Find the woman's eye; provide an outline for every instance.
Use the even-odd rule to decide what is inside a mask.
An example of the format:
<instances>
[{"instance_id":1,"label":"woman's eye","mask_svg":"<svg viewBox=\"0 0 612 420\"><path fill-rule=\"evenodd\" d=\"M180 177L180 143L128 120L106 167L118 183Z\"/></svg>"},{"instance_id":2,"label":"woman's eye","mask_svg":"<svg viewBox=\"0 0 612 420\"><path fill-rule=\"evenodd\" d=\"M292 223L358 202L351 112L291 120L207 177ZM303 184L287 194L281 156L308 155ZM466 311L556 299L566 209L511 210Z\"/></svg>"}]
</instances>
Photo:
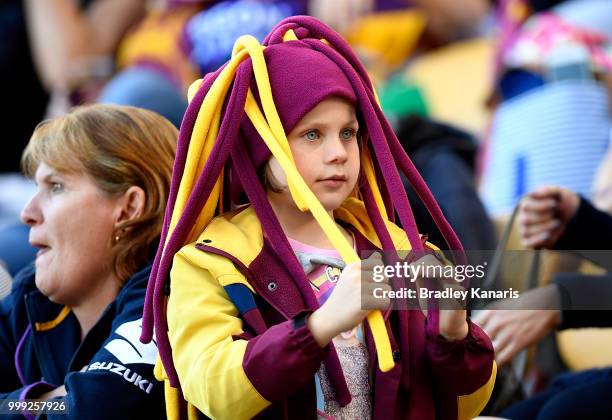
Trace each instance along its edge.
<instances>
[{"instance_id":1,"label":"woman's eye","mask_svg":"<svg viewBox=\"0 0 612 420\"><path fill-rule=\"evenodd\" d=\"M307 140L312 141L318 139L318 133L315 131L310 131L306 133L305 134L304 136Z\"/></svg>"},{"instance_id":2,"label":"woman's eye","mask_svg":"<svg viewBox=\"0 0 612 420\"><path fill-rule=\"evenodd\" d=\"M61 191L62 191L63 187L64 186L60 183L52 183L50 189L52 193L57 193Z\"/></svg>"},{"instance_id":3,"label":"woman's eye","mask_svg":"<svg viewBox=\"0 0 612 420\"><path fill-rule=\"evenodd\" d=\"M351 129L346 129L341 132L341 138L344 140L348 140L352 138L353 138L355 131Z\"/></svg>"}]
</instances>

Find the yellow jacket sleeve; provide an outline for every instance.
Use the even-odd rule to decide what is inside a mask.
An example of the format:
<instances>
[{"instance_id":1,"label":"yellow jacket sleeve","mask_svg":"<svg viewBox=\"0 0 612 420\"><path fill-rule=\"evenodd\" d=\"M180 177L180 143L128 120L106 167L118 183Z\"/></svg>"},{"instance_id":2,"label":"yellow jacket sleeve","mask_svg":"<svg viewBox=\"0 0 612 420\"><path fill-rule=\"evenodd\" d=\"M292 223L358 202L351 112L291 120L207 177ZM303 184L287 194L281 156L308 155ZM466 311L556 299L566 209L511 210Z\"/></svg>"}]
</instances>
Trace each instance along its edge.
<instances>
[{"instance_id":1,"label":"yellow jacket sleeve","mask_svg":"<svg viewBox=\"0 0 612 420\"><path fill-rule=\"evenodd\" d=\"M247 345L247 340L234 340L233 336L240 335L242 331L242 321L238 316L238 312L217 279L213 278L209 271L196 265L181 251L175 257L171 274L172 287L167 309L169 336L173 352L174 363L178 374L185 399L211 418L219 419L228 418L236 419L250 418L268 406L269 402L261 396L248 379L242 365Z\"/></svg>"}]
</instances>

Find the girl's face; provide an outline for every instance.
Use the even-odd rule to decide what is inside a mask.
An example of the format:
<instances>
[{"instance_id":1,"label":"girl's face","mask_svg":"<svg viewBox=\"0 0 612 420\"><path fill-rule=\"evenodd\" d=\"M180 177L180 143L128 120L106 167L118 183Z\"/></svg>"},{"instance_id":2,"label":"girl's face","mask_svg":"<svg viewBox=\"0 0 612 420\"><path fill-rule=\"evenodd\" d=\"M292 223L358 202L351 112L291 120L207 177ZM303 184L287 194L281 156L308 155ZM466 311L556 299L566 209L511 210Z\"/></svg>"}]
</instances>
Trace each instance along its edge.
<instances>
[{"instance_id":1,"label":"girl's face","mask_svg":"<svg viewBox=\"0 0 612 420\"><path fill-rule=\"evenodd\" d=\"M338 97L330 97L320 103L302 118L288 135L288 141L298 170L306 183L328 212L338 208L350 194L353 190L358 179L360 167L360 154L357 134L359 127L354 106L346 100ZM283 187L287 186L286 178L276 159L272 158L269 164L272 174L277 182ZM283 193L290 203L294 205L287 188L283 188Z\"/></svg>"}]
</instances>

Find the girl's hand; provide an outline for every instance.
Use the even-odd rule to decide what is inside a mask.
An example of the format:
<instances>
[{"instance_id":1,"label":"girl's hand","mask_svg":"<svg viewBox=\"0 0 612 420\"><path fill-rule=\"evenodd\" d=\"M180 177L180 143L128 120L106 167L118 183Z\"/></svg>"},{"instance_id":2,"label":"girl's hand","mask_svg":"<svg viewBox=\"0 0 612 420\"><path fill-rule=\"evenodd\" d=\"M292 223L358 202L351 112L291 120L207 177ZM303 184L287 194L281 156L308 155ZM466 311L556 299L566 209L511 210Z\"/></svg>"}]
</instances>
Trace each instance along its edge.
<instances>
[{"instance_id":1,"label":"girl's hand","mask_svg":"<svg viewBox=\"0 0 612 420\"><path fill-rule=\"evenodd\" d=\"M520 239L523 246L531 248L549 248L553 246L564 232L568 222L575 216L581 200L577 194L565 188L548 186L540 188L528 194L520 202L518 217Z\"/></svg>"},{"instance_id":2,"label":"girl's hand","mask_svg":"<svg viewBox=\"0 0 612 420\"><path fill-rule=\"evenodd\" d=\"M352 329L360 323L372 309L386 310L390 304L390 299L386 298L371 299L366 302L362 302L362 297L373 296L373 288L380 288L387 292L391 290L387 280L380 282L373 282L373 271L375 266L380 266L384 264L379 253L374 253L368 259L347 265L342 272L333 291L325 303L308 318L307 324L317 342L324 348L332 339L342 332ZM370 309L363 309L365 307Z\"/></svg>"},{"instance_id":3,"label":"girl's hand","mask_svg":"<svg viewBox=\"0 0 612 420\"><path fill-rule=\"evenodd\" d=\"M449 341L455 341L460 340L466 337L469 331L469 327L467 321L467 311L464 309L466 302L457 301L456 306L459 309L447 309L448 306L455 306L454 303L446 301L444 307L439 311L440 315L439 320L439 334ZM460 283L452 279L427 278L424 274L415 280L419 288L425 288L427 280L433 280L437 285L439 290L450 288L457 290L464 290ZM445 266L437 258L430 254L428 254L412 263L411 265L422 265L425 267ZM421 306L426 307L426 301L421 299ZM427 309L422 309L423 314L427 317ZM429 270L432 274L437 270ZM427 270L421 272L427 275Z\"/></svg>"}]
</instances>

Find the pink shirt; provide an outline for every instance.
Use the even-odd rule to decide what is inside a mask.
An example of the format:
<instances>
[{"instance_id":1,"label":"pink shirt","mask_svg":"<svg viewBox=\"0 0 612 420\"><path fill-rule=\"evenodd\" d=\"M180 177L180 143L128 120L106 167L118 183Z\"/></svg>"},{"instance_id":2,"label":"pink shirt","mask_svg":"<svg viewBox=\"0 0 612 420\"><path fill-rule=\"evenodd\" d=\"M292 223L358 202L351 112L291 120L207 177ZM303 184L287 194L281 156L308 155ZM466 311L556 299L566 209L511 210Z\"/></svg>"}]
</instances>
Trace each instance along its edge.
<instances>
[{"instance_id":1,"label":"pink shirt","mask_svg":"<svg viewBox=\"0 0 612 420\"><path fill-rule=\"evenodd\" d=\"M322 365L317 375L317 402L319 414L319 418L348 419L371 419L371 390L368 365L368 355L360 325L351 330L342 333L333 339L347 384L352 397L351 403L344 407L340 407L335 398L325 369ZM336 284L345 265L336 249L317 248L289 238L289 242L302 265L316 297L321 305L328 299Z\"/></svg>"}]
</instances>

